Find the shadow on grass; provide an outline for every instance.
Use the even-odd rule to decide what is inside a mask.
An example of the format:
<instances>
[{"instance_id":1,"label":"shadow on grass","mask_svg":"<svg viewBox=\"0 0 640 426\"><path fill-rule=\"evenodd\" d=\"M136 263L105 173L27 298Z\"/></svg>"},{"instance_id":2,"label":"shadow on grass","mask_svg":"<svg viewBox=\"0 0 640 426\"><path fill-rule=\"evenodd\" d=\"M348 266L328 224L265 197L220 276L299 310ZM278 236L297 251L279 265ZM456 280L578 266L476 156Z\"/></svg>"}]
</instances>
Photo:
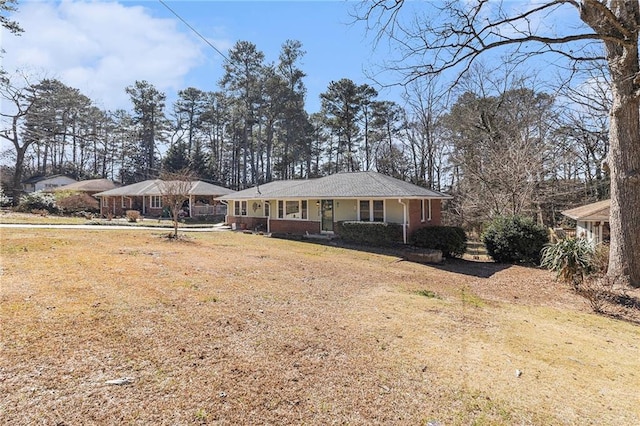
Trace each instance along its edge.
<instances>
[{"instance_id":1,"label":"shadow on grass","mask_svg":"<svg viewBox=\"0 0 640 426\"><path fill-rule=\"evenodd\" d=\"M272 237L277 238L292 240L353 250L399 257L403 261L408 261L407 256L411 253L421 252L421 249L411 246L402 245L381 247L367 246L344 242L343 240L337 239L305 238L301 236L288 234L272 234ZM483 262L452 258L453 259L446 259L441 263L431 263L413 262L445 271L455 273L482 278L488 278L496 273L511 267L511 264L496 263L492 261Z\"/></svg>"},{"instance_id":2,"label":"shadow on grass","mask_svg":"<svg viewBox=\"0 0 640 426\"><path fill-rule=\"evenodd\" d=\"M501 271L502 271L507 269L514 265L504 263L486 262L472 261L461 259L452 259L447 259L441 264L433 264L429 266L445 271L455 273L482 278L488 278Z\"/></svg>"}]
</instances>

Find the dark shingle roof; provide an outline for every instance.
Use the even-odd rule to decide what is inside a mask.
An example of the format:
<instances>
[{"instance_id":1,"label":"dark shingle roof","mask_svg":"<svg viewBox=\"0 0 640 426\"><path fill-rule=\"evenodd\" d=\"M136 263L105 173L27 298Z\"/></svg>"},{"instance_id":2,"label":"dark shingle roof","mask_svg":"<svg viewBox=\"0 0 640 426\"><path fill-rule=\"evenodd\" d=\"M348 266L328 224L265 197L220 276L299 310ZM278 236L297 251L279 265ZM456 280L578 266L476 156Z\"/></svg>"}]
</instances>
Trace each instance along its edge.
<instances>
[{"instance_id":1,"label":"dark shingle roof","mask_svg":"<svg viewBox=\"0 0 640 426\"><path fill-rule=\"evenodd\" d=\"M162 195L161 185L163 181L159 179L149 180L94 194L95 197L110 196L143 196ZM188 195L205 195L216 196L229 194L233 192L233 190L201 181L193 181Z\"/></svg>"},{"instance_id":2,"label":"dark shingle roof","mask_svg":"<svg viewBox=\"0 0 640 426\"><path fill-rule=\"evenodd\" d=\"M324 198L451 198L448 195L434 191L388 176L374 172L353 172L349 173L340 173L316 179L277 181L240 191L220 198L226 200L251 199Z\"/></svg>"}]
</instances>

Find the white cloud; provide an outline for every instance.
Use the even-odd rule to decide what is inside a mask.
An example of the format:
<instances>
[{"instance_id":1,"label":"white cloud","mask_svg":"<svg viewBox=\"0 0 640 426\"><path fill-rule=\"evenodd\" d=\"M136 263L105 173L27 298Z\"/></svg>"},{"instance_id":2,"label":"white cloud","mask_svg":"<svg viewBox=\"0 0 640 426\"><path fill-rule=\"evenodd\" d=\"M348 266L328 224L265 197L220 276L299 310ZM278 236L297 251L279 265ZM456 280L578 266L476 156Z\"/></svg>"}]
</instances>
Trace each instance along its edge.
<instances>
[{"instance_id":1,"label":"white cloud","mask_svg":"<svg viewBox=\"0 0 640 426\"><path fill-rule=\"evenodd\" d=\"M175 20L154 18L143 6L128 6L113 2L91 2L66 0L61 2L21 2L15 18L26 31L18 37L3 33L2 44L6 52L3 59L3 69L10 71L21 69L34 73L38 76L60 79L63 83L79 89L102 107L107 109L130 108L128 96L123 89L138 80L146 80L155 85L159 91L172 92L182 89L185 76L205 60L201 42L179 30L179 22Z\"/></svg>"}]
</instances>

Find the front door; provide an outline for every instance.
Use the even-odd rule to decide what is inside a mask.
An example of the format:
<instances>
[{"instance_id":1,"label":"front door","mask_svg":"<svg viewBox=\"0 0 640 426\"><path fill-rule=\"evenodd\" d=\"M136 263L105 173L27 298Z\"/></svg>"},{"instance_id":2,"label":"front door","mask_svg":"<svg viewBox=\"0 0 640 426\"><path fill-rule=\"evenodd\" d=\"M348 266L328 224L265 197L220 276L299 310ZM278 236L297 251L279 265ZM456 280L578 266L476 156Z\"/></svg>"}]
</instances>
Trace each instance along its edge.
<instances>
[{"instance_id":1,"label":"front door","mask_svg":"<svg viewBox=\"0 0 640 426\"><path fill-rule=\"evenodd\" d=\"M334 232L334 221L333 204L333 200L321 200L321 232Z\"/></svg>"}]
</instances>

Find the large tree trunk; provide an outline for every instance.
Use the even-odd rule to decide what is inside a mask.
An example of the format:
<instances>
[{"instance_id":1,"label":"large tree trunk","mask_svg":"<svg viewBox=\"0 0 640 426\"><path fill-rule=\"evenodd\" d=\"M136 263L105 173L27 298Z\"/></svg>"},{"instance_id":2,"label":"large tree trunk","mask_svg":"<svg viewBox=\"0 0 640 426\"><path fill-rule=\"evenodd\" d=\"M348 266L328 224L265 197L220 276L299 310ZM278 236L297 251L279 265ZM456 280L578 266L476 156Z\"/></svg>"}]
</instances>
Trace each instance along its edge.
<instances>
[{"instance_id":1,"label":"large tree trunk","mask_svg":"<svg viewBox=\"0 0 640 426\"><path fill-rule=\"evenodd\" d=\"M610 148L608 161L611 177L611 202L610 217L611 237L608 275L615 278L620 277L628 280L634 287L640 287L640 101L639 91L640 69L638 54L638 2L629 2L615 11L624 25L633 32L634 38L627 38L624 43L605 41L612 83L613 103L610 114Z\"/></svg>"},{"instance_id":2,"label":"large tree trunk","mask_svg":"<svg viewBox=\"0 0 640 426\"><path fill-rule=\"evenodd\" d=\"M632 79L617 77L622 81L614 84L614 100L611 113L610 132L610 152L608 161L611 175L611 198L610 221L611 234L610 255L608 275L615 277L628 277L632 285L639 287L640 281L640 118L638 97L632 93L622 93L620 86L634 86L628 81Z\"/></svg>"}]
</instances>

